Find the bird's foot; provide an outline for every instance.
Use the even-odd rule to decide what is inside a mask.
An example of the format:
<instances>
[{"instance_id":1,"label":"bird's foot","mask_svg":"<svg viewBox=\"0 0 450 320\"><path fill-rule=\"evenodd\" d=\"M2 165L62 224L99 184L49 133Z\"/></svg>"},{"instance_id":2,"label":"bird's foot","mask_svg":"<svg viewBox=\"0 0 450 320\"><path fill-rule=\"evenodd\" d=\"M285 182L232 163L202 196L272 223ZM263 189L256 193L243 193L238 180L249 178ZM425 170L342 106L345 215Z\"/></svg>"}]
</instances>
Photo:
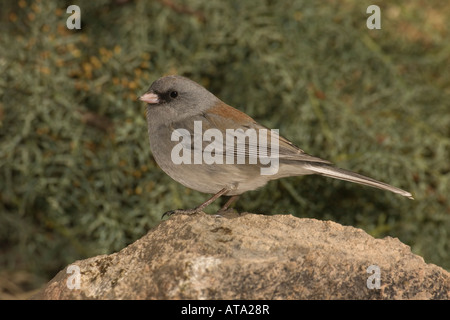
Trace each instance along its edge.
<instances>
[{"instance_id":1,"label":"bird's foot","mask_svg":"<svg viewBox=\"0 0 450 320\"><path fill-rule=\"evenodd\" d=\"M216 215L225 216L223 215L230 214L239 214L240 216L240 213L236 210L232 208L223 208L219 209L216 213Z\"/></svg>"},{"instance_id":2,"label":"bird's foot","mask_svg":"<svg viewBox=\"0 0 450 320\"><path fill-rule=\"evenodd\" d=\"M171 210L166 212L162 215L161 220L166 216L169 217L173 215L190 215L197 214L202 212L202 208L194 208L192 209L183 209Z\"/></svg>"}]
</instances>

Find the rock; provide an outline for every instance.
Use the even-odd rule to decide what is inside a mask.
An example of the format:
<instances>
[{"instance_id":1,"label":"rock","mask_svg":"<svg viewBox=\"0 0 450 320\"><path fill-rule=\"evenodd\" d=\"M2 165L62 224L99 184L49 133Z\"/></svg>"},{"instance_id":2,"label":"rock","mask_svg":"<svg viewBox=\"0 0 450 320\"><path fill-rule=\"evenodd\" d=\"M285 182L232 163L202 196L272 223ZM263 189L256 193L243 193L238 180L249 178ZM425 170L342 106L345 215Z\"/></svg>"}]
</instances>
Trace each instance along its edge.
<instances>
[{"instance_id":1,"label":"rock","mask_svg":"<svg viewBox=\"0 0 450 320\"><path fill-rule=\"evenodd\" d=\"M331 222L297 218L290 215L265 216L261 215L228 213L223 216L216 216L201 214L191 216L179 215L162 222L143 237L119 252L108 255L102 255L75 262L57 274L33 299L450 299L450 273L435 265L426 264L422 258L412 253L408 246L393 238L376 239L359 229Z\"/></svg>"}]
</instances>

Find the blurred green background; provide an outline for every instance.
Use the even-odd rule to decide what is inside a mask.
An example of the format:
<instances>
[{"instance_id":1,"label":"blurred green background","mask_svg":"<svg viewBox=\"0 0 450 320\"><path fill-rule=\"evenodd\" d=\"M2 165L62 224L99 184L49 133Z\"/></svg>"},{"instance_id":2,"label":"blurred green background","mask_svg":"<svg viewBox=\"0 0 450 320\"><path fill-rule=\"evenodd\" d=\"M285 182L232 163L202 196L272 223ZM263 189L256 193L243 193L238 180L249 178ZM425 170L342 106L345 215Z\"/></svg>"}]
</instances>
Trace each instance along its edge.
<instances>
[{"instance_id":1,"label":"blurred green background","mask_svg":"<svg viewBox=\"0 0 450 320\"><path fill-rule=\"evenodd\" d=\"M24 297L21 293L37 288L74 260L117 251L141 237L160 221L161 213L171 209L193 207L210 197L179 185L159 169L151 155L147 135L144 104L136 100L158 77L169 74L185 75L202 84L227 103L247 113L264 125L273 128L311 154L331 161L341 166L413 192L415 201L387 192L318 176L288 178L271 182L265 188L242 195L236 210L265 214L286 214L332 221L361 228L375 237L396 236L429 262L450 269L450 71L450 3L446 1L224 1L182 0L0 1L0 298ZM68 30L66 8L73 3L81 7L82 30ZM368 30L366 8L373 3L381 7L381 30ZM228 199L224 198L207 209L210 214Z\"/></svg>"}]
</instances>

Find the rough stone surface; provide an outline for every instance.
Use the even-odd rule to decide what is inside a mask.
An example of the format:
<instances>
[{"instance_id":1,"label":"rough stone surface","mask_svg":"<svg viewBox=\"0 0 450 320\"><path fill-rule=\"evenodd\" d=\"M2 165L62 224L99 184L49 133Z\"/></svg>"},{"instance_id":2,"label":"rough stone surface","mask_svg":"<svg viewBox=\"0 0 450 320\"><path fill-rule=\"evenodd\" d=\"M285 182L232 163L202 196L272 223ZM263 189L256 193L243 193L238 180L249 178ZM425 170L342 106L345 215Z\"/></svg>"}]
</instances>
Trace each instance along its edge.
<instances>
[{"instance_id":1,"label":"rough stone surface","mask_svg":"<svg viewBox=\"0 0 450 320\"><path fill-rule=\"evenodd\" d=\"M435 265L426 264L422 258L413 254L408 246L393 238L376 239L359 229L331 222L312 219L301 219L288 215L267 216L251 214L238 215L230 213L222 217L202 214L191 216L174 216L160 224L143 237L117 253L93 257L72 263L80 268L80 289L68 289L67 280L74 280L73 274L67 273L67 268L59 272L34 299L450 299L450 273ZM366 271L371 264L379 267L380 288L369 289L366 283L376 285L376 273Z\"/></svg>"}]
</instances>

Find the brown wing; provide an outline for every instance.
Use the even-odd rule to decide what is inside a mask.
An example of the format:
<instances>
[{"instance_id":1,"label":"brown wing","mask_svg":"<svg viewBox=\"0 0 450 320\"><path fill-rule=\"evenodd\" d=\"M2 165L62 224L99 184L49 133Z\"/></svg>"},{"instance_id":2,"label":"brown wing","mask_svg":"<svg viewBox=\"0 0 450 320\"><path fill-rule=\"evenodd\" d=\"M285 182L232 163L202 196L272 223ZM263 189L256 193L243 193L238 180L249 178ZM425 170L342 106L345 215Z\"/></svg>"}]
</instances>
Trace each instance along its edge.
<instances>
[{"instance_id":1,"label":"brown wing","mask_svg":"<svg viewBox=\"0 0 450 320\"><path fill-rule=\"evenodd\" d=\"M278 139L279 144L279 148L278 152L280 160L293 161L297 161L316 162L329 164L332 163L326 160L311 156L285 138L258 123L248 115L224 103L220 105L209 109L207 113L202 114L202 116L206 121L204 129L221 127L223 128L235 130L239 128L245 130L252 129L256 131L259 136L259 130L263 129L267 131L267 139L269 148L271 139ZM242 148L246 157L251 156L259 156L259 146L249 139L245 139L245 148ZM268 153L272 157L277 155L272 153L270 149ZM235 153L239 152L236 147L233 151Z\"/></svg>"}]
</instances>

